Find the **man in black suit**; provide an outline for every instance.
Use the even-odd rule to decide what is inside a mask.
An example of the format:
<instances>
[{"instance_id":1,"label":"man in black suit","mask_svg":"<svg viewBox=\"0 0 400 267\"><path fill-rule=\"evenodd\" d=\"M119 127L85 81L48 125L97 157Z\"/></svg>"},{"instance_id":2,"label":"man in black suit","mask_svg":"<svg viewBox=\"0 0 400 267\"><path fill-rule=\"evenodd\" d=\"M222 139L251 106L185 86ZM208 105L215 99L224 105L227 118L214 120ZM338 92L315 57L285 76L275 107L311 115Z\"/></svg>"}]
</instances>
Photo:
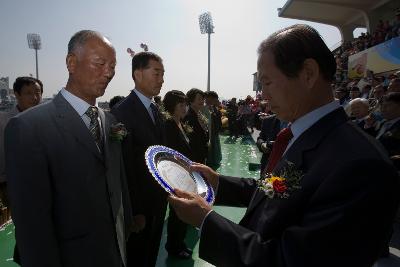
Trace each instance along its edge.
<instances>
[{"instance_id":1,"label":"man in black suit","mask_svg":"<svg viewBox=\"0 0 400 267\"><path fill-rule=\"evenodd\" d=\"M290 128L285 128L285 135L278 135L273 150L279 141L283 156L272 169L275 177L269 177L260 184L256 180L223 176L202 165L193 166L193 170L201 171L217 191L217 204L248 207L246 213L239 224L234 223L218 214L199 196L188 192L176 191L179 197L171 196L169 200L182 220L200 228L200 257L217 266L305 266L309 267L352 266L364 267L371 266L379 256L385 245L399 200L399 183L396 171L377 143L349 121L344 111L334 99L330 85L336 70L334 57L315 29L305 25L295 25L274 33L261 44L258 51L258 73L264 97L270 101L272 110L282 120L291 122ZM283 141L289 142L284 153Z\"/></svg>"},{"instance_id":2,"label":"man in black suit","mask_svg":"<svg viewBox=\"0 0 400 267\"><path fill-rule=\"evenodd\" d=\"M219 167L222 158L220 141L219 134L222 127L221 114L219 110L219 98L217 93L213 91L205 92L205 106L203 110L204 114L208 120L209 136L209 142L208 153L206 161L206 165L209 166L215 170Z\"/></svg>"},{"instance_id":3,"label":"man in black suit","mask_svg":"<svg viewBox=\"0 0 400 267\"><path fill-rule=\"evenodd\" d=\"M396 92L393 92L388 94L383 97L382 106L382 114L385 120L377 134L376 139L385 147L388 152L389 156L396 160L397 167L399 162L398 156L400 156L400 93Z\"/></svg>"},{"instance_id":4,"label":"man in black suit","mask_svg":"<svg viewBox=\"0 0 400 267\"><path fill-rule=\"evenodd\" d=\"M6 168L13 221L16 228L16 238L22 266L83 267L117 267L126 266L125 246L132 220L130 202L125 179L120 142L111 139L110 133L116 120L112 115L96 108L96 98L103 95L108 84L114 76L116 61L115 50L107 38L95 31L83 30L75 34L69 42L66 60L69 76L67 84L53 100L25 111L10 120L6 128L5 140Z\"/></svg>"},{"instance_id":5,"label":"man in black suit","mask_svg":"<svg viewBox=\"0 0 400 267\"><path fill-rule=\"evenodd\" d=\"M277 118L275 114L267 117L262 120L261 129L260 133L257 139L257 143L256 143L258 148L262 153L260 173L261 175L266 166L268 158L271 152L272 147L277 135L281 129L281 121Z\"/></svg>"},{"instance_id":6,"label":"man in black suit","mask_svg":"<svg viewBox=\"0 0 400 267\"><path fill-rule=\"evenodd\" d=\"M125 125L129 133L123 144L123 153L129 190L131 194L132 206L134 210L134 219L136 227L129 240L127 246L128 266L155 266L160 242L164 218L167 204L165 191L161 188L149 172L145 163L144 154L147 148L152 145L160 145L164 144L164 128L160 113L156 105L152 100L153 97L159 94L163 83L164 69L161 58L156 54L149 52L142 52L133 56L132 61L132 77L135 83L135 87L127 97L116 105L112 110L117 119Z\"/></svg>"},{"instance_id":7,"label":"man in black suit","mask_svg":"<svg viewBox=\"0 0 400 267\"><path fill-rule=\"evenodd\" d=\"M5 207L9 207L8 199L7 195L7 185L5 171L4 136L5 128L9 120L17 114L37 105L41 102L43 91L43 85L41 81L35 78L31 77L26 77L17 77L13 85L13 90L16 97L17 103L12 109L6 112L0 112L0 206L2 203Z\"/></svg>"},{"instance_id":8,"label":"man in black suit","mask_svg":"<svg viewBox=\"0 0 400 267\"><path fill-rule=\"evenodd\" d=\"M236 102L237 100L236 98L232 98L227 104L227 111L228 123L229 135L230 137L234 136L236 139L238 136L238 129L237 120L238 106Z\"/></svg>"}]
</instances>

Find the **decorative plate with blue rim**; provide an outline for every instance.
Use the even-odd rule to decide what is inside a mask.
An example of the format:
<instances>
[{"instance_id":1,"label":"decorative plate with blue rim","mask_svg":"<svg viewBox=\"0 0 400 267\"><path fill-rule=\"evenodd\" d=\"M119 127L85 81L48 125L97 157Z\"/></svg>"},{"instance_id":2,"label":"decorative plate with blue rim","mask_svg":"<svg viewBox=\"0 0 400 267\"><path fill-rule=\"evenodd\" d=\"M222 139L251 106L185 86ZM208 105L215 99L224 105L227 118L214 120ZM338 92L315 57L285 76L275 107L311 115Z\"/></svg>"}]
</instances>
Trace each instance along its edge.
<instances>
[{"instance_id":1,"label":"decorative plate with blue rim","mask_svg":"<svg viewBox=\"0 0 400 267\"><path fill-rule=\"evenodd\" d=\"M192 163L187 157L177 151L167 147L158 145L156 146L150 146L145 153L145 158L149 171L159 184L170 194L174 194L174 188L190 192L196 193L201 196L211 205L215 199L215 195L213 190L206 180L204 180L200 173L190 171L189 168Z\"/></svg>"}]
</instances>

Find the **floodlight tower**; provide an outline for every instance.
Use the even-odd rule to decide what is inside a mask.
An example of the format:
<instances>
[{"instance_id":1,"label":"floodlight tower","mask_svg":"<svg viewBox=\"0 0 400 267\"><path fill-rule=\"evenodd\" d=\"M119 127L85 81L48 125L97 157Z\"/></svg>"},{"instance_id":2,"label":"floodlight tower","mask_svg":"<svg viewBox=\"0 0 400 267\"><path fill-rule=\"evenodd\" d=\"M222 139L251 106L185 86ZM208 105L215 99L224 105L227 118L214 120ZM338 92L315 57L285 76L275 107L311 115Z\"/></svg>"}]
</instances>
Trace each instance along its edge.
<instances>
[{"instance_id":1,"label":"floodlight tower","mask_svg":"<svg viewBox=\"0 0 400 267\"><path fill-rule=\"evenodd\" d=\"M214 27L212 18L210 12L205 12L199 16L199 23L201 34L208 34L208 72L207 87L207 91L210 91L210 37L213 32L214 34Z\"/></svg>"},{"instance_id":2,"label":"floodlight tower","mask_svg":"<svg viewBox=\"0 0 400 267\"><path fill-rule=\"evenodd\" d=\"M41 39L39 34L33 33L28 33L27 35L28 45L30 49L34 49L35 50L36 68L36 78L39 79L38 68L38 55L37 51L41 49Z\"/></svg>"}]
</instances>

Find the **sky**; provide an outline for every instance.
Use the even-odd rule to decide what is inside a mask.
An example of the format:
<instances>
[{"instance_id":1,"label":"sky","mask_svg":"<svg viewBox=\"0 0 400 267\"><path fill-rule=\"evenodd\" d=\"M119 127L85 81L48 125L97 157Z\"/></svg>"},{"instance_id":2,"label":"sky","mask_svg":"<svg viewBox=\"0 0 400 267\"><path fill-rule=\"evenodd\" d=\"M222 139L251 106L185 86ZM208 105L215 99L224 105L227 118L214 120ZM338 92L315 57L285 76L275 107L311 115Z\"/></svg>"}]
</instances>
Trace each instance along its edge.
<instances>
[{"instance_id":1,"label":"sky","mask_svg":"<svg viewBox=\"0 0 400 267\"><path fill-rule=\"evenodd\" d=\"M222 99L228 99L233 97L242 98L252 94L253 78L252 74L256 72L257 46L272 33L282 28L298 23L309 24L318 30L329 47L335 46L340 40L340 34L337 28L326 25L278 17L277 9L283 7L287 0L114 0L70 0L66 1L56 0L0 0L0 77L10 76L10 88L17 76L35 75L35 51L28 48L26 33L37 33L41 35L42 49L38 51L39 63L39 77L44 84L44 97L50 97L57 93L66 83L68 75L65 63L68 41L75 32L84 29L96 30L109 37L116 50L117 56L116 73L103 96L98 101L106 101L116 95L127 96L134 85L131 75L131 57L126 51L128 46L137 52L142 51L140 43L146 43L151 51L156 53L163 58L165 70L164 83L160 96L173 89L185 92L194 87L206 91L207 83L207 35L200 34L198 16L207 11L211 12L216 32L211 35L211 90L216 91Z\"/></svg>"}]
</instances>

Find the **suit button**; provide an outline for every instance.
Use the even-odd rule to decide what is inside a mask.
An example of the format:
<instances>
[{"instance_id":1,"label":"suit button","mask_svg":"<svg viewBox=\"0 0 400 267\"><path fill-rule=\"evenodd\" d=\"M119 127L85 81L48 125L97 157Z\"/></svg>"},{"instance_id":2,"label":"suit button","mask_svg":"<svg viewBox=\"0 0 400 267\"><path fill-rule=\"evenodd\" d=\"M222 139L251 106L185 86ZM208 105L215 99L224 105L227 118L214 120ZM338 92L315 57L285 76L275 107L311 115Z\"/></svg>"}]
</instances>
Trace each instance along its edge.
<instances>
[{"instance_id":1,"label":"suit button","mask_svg":"<svg viewBox=\"0 0 400 267\"><path fill-rule=\"evenodd\" d=\"M113 192L109 192L109 197L112 198L113 196Z\"/></svg>"}]
</instances>

